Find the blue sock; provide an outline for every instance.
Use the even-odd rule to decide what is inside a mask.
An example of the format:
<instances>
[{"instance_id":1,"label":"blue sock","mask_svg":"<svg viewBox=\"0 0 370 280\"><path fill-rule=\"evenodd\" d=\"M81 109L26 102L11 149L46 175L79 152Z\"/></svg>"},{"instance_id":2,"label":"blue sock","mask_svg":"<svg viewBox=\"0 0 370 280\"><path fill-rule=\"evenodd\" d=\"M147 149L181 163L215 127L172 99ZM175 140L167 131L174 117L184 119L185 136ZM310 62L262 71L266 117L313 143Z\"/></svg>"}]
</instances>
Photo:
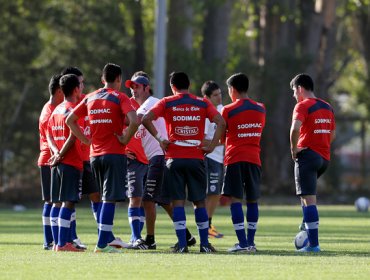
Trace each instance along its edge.
<instances>
[{"instance_id":1,"label":"blue sock","mask_svg":"<svg viewBox=\"0 0 370 280\"><path fill-rule=\"evenodd\" d=\"M175 229L179 244L179 248L182 248L187 246L186 233L186 221L185 208L183 207L174 207L173 210L173 221Z\"/></svg>"},{"instance_id":2,"label":"blue sock","mask_svg":"<svg viewBox=\"0 0 370 280\"><path fill-rule=\"evenodd\" d=\"M307 230L309 242L311 247L314 247L319 245L318 238L319 218L318 210L317 209L316 205L309 205L311 206L306 206L304 209L304 214L305 226Z\"/></svg>"},{"instance_id":3,"label":"blue sock","mask_svg":"<svg viewBox=\"0 0 370 280\"><path fill-rule=\"evenodd\" d=\"M79 237L77 237L76 226L76 213L75 209L73 209L71 217L70 231L70 235L69 240L71 242L76 239Z\"/></svg>"},{"instance_id":4,"label":"blue sock","mask_svg":"<svg viewBox=\"0 0 370 280\"><path fill-rule=\"evenodd\" d=\"M258 204L256 203L247 203L247 209L246 216L248 227L247 232L247 236L248 246L254 246L254 239L257 228L257 225L259 214Z\"/></svg>"},{"instance_id":5,"label":"blue sock","mask_svg":"<svg viewBox=\"0 0 370 280\"><path fill-rule=\"evenodd\" d=\"M45 203L43 207L42 218L43 223L44 241L44 245L47 245L52 243L53 242L53 238L51 228L50 218L50 214L52 206L52 204Z\"/></svg>"},{"instance_id":6,"label":"blue sock","mask_svg":"<svg viewBox=\"0 0 370 280\"><path fill-rule=\"evenodd\" d=\"M232 203L230 206L231 216L234 227L239 243L240 247L247 247L248 244L247 241L244 223L244 215L242 207L242 204L239 202L235 203Z\"/></svg>"},{"instance_id":7,"label":"blue sock","mask_svg":"<svg viewBox=\"0 0 370 280\"><path fill-rule=\"evenodd\" d=\"M61 247L65 245L69 240L70 233L71 217L73 210L69 209L63 206L60 210L58 221L59 232L58 241L58 246Z\"/></svg>"},{"instance_id":8,"label":"blue sock","mask_svg":"<svg viewBox=\"0 0 370 280\"><path fill-rule=\"evenodd\" d=\"M304 213L305 206L302 204L304 203L301 204L303 216L302 214L303 217L302 222L302 224L305 224Z\"/></svg>"},{"instance_id":9,"label":"blue sock","mask_svg":"<svg viewBox=\"0 0 370 280\"><path fill-rule=\"evenodd\" d=\"M209 224L208 215L205 207L201 208L196 208L194 211L195 215L195 219L197 226L199 234L200 240L200 244L201 246L205 246L209 244L208 239L208 234Z\"/></svg>"},{"instance_id":10,"label":"blue sock","mask_svg":"<svg viewBox=\"0 0 370 280\"><path fill-rule=\"evenodd\" d=\"M113 224L115 209L115 203L109 203L103 202L100 214L99 225L99 233L98 242L97 246L100 248L105 248L109 242L109 238L111 237L112 233Z\"/></svg>"},{"instance_id":11,"label":"blue sock","mask_svg":"<svg viewBox=\"0 0 370 280\"><path fill-rule=\"evenodd\" d=\"M98 221L99 211L100 211L102 202L95 202L91 201L91 207L93 214L95 220Z\"/></svg>"},{"instance_id":12,"label":"blue sock","mask_svg":"<svg viewBox=\"0 0 370 280\"><path fill-rule=\"evenodd\" d=\"M144 207L141 206L140 209L140 233L142 232L145 222L145 212Z\"/></svg>"},{"instance_id":13,"label":"blue sock","mask_svg":"<svg viewBox=\"0 0 370 280\"><path fill-rule=\"evenodd\" d=\"M58 225L58 218L60 210L60 208L58 207L54 207L54 205L51 209L50 214L50 219L52 234L55 246L56 245L58 244L58 236L59 232Z\"/></svg>"},{"instance_id":14,"label":"blue sock","mask_svg":"<svg viewBox=\"0 0 370 280\"><path fill-rule=\"evenodd\" d=\"M140 229L140 208L138 207L129 207L128 210L128 216L129 222L131 229L132 234L131 239L131 241L135 241L140 238L141 238Z\"/></svg>"}]
</instances>

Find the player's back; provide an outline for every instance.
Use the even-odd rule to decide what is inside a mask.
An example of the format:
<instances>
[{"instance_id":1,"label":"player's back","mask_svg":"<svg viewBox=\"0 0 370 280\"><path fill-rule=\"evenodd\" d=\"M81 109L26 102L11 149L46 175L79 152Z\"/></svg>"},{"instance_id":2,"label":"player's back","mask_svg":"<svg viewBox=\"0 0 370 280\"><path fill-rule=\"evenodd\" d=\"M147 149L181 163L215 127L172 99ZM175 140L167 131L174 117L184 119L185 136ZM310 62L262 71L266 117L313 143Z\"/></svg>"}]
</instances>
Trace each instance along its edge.
<instances>
[{"instance_id":1,"label":"player's back","mask_svg":"<svg viewBox=\"0 0 370 280\"><path fill-rule=\"evenodd\" d=\"M260 155L260 142L263 129L265 125L265 108L263 104L254 101L248 98L244 99L240 99L224 107L222 114L226 122L226 131L225 154L224 163L227 165L232 163L244 161L253 163L261 166Z\"/></svg>"}]
</instances>

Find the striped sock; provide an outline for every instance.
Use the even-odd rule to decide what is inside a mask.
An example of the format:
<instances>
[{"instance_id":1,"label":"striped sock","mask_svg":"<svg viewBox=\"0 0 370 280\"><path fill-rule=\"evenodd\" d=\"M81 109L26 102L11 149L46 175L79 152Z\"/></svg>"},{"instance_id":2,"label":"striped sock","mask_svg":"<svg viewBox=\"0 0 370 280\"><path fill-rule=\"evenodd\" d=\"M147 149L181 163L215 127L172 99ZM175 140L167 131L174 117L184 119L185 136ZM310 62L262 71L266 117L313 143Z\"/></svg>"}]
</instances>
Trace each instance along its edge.
<instances>
[{"instance_id":1,"label":"striped sock","mask_svg":"<svg viewBox=\"0 0 370 280\"><path fill-rule=\"evenodd\" d=\"M45 203L43 207L42 218L43 225L44 239L44 245L47 245L52 243L53 242L53 238L52 234L50 218L50 214L52 206L52 204Z\"/></svg>"},{"instance_id":2,"label":"striped sock","mask_svg":"<svg viewBox=\"0 0 370 280\"><path fill-rule=\"evenodd\" d=\"M115 203L111 203L103 202L100 214L99 225L99 233L98 242L97 246L100 248L104 248L106 247L110 237L112 236L112 232L113 224L115 209Z\"/></svg>"},{"instance_id":3,"label":"striped sock","mask_svg":"<svg viewBox=\"0 0 370 280\"><path fill-rule=\"evenodd\" d=\"M245 229L244 220L244 216L242 206L243 205L239 202L235 203L232 203L230 206L231 216L234 227L239 243L240 247L247 247L248 244L247 241Z\"/></svg>"},{"instance_id":4,"label":"striped sock","mask_svg":"<svg viewBox=\"0 0 370 280\"><path fill-rule=\"evenodd\" d=\"M259 214L258 204L256 203L247 203L247 209L246 216L248 227L247 232L247 236L248 246L254 246L254 239L257 228L257 225Z\"/></svg>"},{"instance_id":5,"label":"striped sock","mask_svg":"<svg viewBox=\"0 0 370 280\"><path fill-rule=\"evenodd\" d=\"M318 211L316 205L310 205L304 208L304 214L305 226L307 230L309 242L311 247L315 247L319 245L318 236L319 220L319 216Z\"/></svg>"},{"instance_id":6,"label":"striped sock","mask_svg":"<svg viewBox=\"0 0 370 280\"><path fill-rule=\"evenodd\" d=\"M174 207L173 210L173 220L174 226L178 240L179 244L179 248L182 248L187 246L186 233L186 218L185 211L184 207Z\"/></svg>"},{"instance_id":7,"label":"striped sock","mask_svg":"<svg viewBox=\"0 0 370 280\"><path fill-rule=\"evenodd\" d=\"M69 240L70 233L71 217L73 212L74 211L70 209L63 206L60 210L58 221L59 232L58 241L58 245L59 247L63 247Z\"/></svg>"},{"instance_id":8,"label":"striped sock","mask_svg":"<svg viewBox=\"0 0 370 280\"><path fill-rule=\"evenodd\" d=\"M208 234L209 224L208 215L205 207L201 208L196 208L194 211L195 215L195 219L197 226L199 234L200 240L200 244L201 246L205 246L209 244L208 239Z\"/></svg>"},{"instance_id":9,"label":"striped sock","mask_svg":"<svg viewBox=\"0 0 370 280\"><path fill-rule=\"evenodd\" d=\"M56 245L58 244L58 236L59 232L58 225L58 218L60 210L60 208L58 207L54 207L54 205L51 209L50 214L50 219L52 234L55 246Z\"/></svg>"},{"instance_id":10,"label":"striped sock","mask_svg":"<svg viewBox=\"0 0 370 280\"><path fill-rule=\"evenodd\" d=\"M129 207L128 210L128 217L131 230L132 234L131 239L131 241L135 241L140 238L141 238L140 229L140 208L138 207Z\"/></svg>"}]
</instances>

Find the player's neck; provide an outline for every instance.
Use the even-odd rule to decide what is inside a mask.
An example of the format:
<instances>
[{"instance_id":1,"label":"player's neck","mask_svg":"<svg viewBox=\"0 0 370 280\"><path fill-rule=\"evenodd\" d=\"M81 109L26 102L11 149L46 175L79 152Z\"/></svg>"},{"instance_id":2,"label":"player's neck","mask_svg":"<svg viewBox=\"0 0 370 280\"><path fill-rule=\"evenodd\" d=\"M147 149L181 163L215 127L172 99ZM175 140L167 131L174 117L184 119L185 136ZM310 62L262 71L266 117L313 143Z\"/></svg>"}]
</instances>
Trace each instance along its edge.
<instances>
[{"instance_id":1,"label":"player's neck","mask_svg":"<svg viewBox=\"0 0 370 280\"><path fill-rule=\"evenodd\" d=\"M104 88L108 88L118 91L120 91L120 87L115 83L105 83Z\"/></svg>"},{"instance_id":2,"label":"player's neck","mask_svg":"<svg viewBox=\"0 0 370 280\"><path fill-rule=\"evenodd\" d=\"M189 91L186 89L182 90L178 90L174 92L174 95L183 94L189 94Z\"/></svg>"}]
</instances>

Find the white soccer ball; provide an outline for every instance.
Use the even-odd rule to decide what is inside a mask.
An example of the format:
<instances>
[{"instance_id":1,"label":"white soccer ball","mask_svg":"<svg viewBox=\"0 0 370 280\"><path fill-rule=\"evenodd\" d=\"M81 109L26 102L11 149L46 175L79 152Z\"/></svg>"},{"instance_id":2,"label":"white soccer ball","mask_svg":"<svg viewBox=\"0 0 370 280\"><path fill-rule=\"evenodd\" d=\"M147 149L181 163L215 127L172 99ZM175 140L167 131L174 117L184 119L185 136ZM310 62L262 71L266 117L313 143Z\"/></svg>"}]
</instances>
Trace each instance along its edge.
<instances>
[{"instance_id":1,"label":"white soccer ball","mask_svg":"<svg viewBox=\"0 0 370 280\"><path fill-rule=\"evenodd\" d=\"M358 198L355 202L355 206L357 211L360 212L367 212L369 208L370 204L370 202L368 198L364 197L362 197Z\"/></svg>"},{"instance_id":2,"label":"white soccer ball","mask_svg":"<svg viewBox=\"0 0 370 280\"><path fill-rule=\"evenodd\" d=\"M294 244L297 250L298 250L309 245L308 235L306 231L300 231L296 236L295 235Z\"/></svg>"}]
</instances>

